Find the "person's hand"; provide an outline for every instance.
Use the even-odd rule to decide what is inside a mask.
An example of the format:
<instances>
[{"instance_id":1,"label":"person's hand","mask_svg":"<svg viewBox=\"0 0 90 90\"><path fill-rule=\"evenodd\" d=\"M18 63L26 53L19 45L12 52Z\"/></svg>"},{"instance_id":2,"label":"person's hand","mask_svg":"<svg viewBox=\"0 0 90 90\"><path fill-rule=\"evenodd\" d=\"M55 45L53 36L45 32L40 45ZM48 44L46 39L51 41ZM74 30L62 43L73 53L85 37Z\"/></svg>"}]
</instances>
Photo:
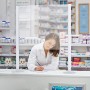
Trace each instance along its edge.
<instances>
[{"instance_id":1,"label":"person's hand","mask_svg":"<svg viewBox=\"0 0 90 90\"><path fill-rule=\"evenodd\" d=\"M35 69L35 71L43 71L44 69L45 68L41 66L37 66Z\"/></svg>"}]
</instances>

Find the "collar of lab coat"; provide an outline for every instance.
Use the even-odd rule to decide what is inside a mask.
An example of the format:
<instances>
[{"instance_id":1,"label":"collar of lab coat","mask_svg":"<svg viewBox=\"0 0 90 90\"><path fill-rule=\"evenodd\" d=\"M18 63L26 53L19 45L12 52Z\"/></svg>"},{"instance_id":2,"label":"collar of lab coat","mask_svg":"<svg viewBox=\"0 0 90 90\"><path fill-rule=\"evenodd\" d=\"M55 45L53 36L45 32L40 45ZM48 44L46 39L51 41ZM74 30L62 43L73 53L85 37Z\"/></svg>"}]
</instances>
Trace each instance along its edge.
<instances>
[{"instance_id":1,"label":"collar of lab coat","mask_svg":"<svg viewBox=\"0 0 90 90\"><path fill-rule=\"evenodd\" d=\"M40 45L40 47L42 54L46 57L44 49L44 43L43 41ZM49 51L47 54L48 57L48 55L52 55Z\"/></svg>"}]
</instances>

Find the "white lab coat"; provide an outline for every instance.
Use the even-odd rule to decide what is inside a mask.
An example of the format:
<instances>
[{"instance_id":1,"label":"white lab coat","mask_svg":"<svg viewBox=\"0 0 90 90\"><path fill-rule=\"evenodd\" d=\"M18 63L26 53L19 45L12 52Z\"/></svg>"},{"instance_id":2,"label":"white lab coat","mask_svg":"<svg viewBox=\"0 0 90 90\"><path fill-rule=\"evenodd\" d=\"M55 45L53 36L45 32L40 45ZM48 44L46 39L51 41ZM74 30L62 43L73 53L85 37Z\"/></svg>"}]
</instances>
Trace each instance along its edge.
<instances>
[{"instance_id":1,"label":"white lab coat","mask_svg":"<svg viewBox=\"0 0 90 90\"><path fill-rule=\"evenodd\" d=\"M45 43L41 43L39 44L38 44L33 47L32 48L29 56L28 63L27 65L29 70L34 71L35 69L35 67L39 66L43 66L44 68L44 70L54 70L58 69L59 58L57 57L51 56L53 55L48 52L47 57L45 55L43 44Z\"/></svg>"}]
</instances>

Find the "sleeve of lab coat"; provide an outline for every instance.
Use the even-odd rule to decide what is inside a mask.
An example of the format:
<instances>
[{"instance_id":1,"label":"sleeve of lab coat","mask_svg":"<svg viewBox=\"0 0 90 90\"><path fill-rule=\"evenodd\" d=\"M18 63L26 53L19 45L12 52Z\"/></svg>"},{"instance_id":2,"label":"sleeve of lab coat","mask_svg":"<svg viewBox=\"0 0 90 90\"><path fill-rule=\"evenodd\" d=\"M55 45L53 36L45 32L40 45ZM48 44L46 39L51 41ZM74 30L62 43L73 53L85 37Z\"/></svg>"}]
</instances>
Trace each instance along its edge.
<instances>
[{"instance_id":1,"label":"sleeve of lab coat","mask_svg":"<svg viewBox=\"0 0 90 90\"><path fill-rule=\"evenodd\" d=\"M59 61L59 57L56 57L52 56L52 60L51 64L45 65L44 66L44 70L57 70L58 69Z\"/></svg>"},{"instance_id":2,"label":"sleeve of lab coat","mask_svg":"<svg viewBox=\"0 0 90 90\"><path fill-rule=\"evenodd\" d=\"M35 67L36 55L36 51L37 51L35 47L34 46L31 50L28 61L27 65L29 70L34 71L34 70L36 66Z\"/></svg>"}]
</instances>

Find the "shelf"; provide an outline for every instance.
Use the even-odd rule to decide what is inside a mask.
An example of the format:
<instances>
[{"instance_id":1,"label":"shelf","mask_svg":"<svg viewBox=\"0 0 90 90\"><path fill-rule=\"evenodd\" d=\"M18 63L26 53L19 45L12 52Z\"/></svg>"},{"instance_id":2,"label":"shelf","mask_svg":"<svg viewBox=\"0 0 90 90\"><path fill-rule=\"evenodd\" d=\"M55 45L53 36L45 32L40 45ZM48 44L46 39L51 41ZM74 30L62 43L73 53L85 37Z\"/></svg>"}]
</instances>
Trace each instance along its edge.
<instances>
[{"instance_id":1,"label":"shelf","mask_svg":"<svg viewBox=\"0 0 90 90\"><path fill-rule=\"evenodd\" d=\"M84 55L73 55L70 57L90 57L90 56Z\"/></svg>"},{"instance_id":2,"label":"shelf","mask_svg":"<svg viewBox=\"0 0 90 90\"><path fill-rule=\"evenodd\" d=\"M72 66L72 68L89 68L86 66Z\"/></svg>"},{"instance_id":3,"label":"shelf","mask_svg":"<svg viewBox=\"0 0 90 90\"><path fill-rule=\"evenodd\" d=\"M17 44L9 43L0 43L0 46L5 46L3 45L8 46L15 46ZM19 46L34 46L35 44L19 44ZM37 44L39 43L35 43Z\"/></svg>"},{"instance_id":4,"label":"shelf","mask_svg":"<svg viewBox=\"0 0 90 90\"><path fill-rule=\"evenodd\" d=\"M77 35L73 34L75 35L70 35L73 36L79 36L81 35ZM67 36L69 35L64 35Z\"/></svg>"},{"instance_id":5,"label":"shelf","mask_svg":"<svg viewBox=\"0 0 90 90\"><path fill-rule=\"evenodd\" d=\"M19 54L19 56L29 56L29 54Z\"/></svg>"},{"instance_id":6,"label":"shelf","mask_svg":"<svg viewBox=\"0 0 90 90\"><path fill-rule=\"evenodd\" d=\"M60 5L49 5L50 8L54 8L52 7L57 8L68 8L68 6L66 5L62 5L58 4Z\"/></svg>"},{"instance_id":7,"label":"shelf","mask_svg":"<svg viewBox=\"0 0 90 90\"><path fill-rule=\"evenodd\" d=\"M19 44L19 46L33 46L37 44ZM38 43L37 43L38 44Z\"/></svg>"},{"instance_id":8,"label":"shelf","mask_svg":"<svg viewBox=\"0 0 90 90\"><path fill-rule=\"evenodd\" d=\"M90 44L77 44L79 43L75 44L72 43L71 46L79 46L80 47L81 46L86 47L84 46L89 46L90 48ZM66 42L65 44L61 44L61 46L68 46L68 44Z\"/></svg>"},{"instance_id":9,"label":"shelf","mask_svg":"<svg viewBox=\"0 0 90 90\"><path fill-rule=\"evenodd\" d=\"M59 23L66 24L67 23L68 25L68 21L59 21L61 22L54 21L50 21L50 23Z\"/></svg>"},{"instance_id":10,"label":"shelf","mask_svg":"<svg viewBox=\"0 0 90 90\"><path fill-rule=\"evenodd\" d=\"M75 69L76 67L76 69L85 68L90 68L90 66L71 66L71 68ZM69 66L60 66L59 64L59 68L67 68Z\"/></svg>"},{"instance_id":11,"label":"shelf","mask_svg":"<svg viewBox=\"0 0 90 90\"><path fill-rule=\"evenodd\" d=\"M84 55L73 55L70 57L90 57L90 56ZM59 55L59 57L69 57L64 55L63 55Z\"/></svg>"},{"instance_id":12,"label":"shelf","mask_svg":"<svg viewBox=\"0 0 90 90\"><path fill-rule=\"evenodd\" d=\"M39 21L47 22L52 23L63 23L61 24L65 23L63 24L67 23L68 25L68 21L60 21L60 22L47 20L45 19L46 20L42 19L39 19Z\"/></svg>"},{"instance_id":13,"label":"shelf","mask_svg":"<svg viewBox=\"0 0 90 90\"><path fill-rule=\"evenodd\" d=\"M57 28L45 27L39 26L39 28L49 29L52 30L50 29L55 30L69 30L66 28Z\"/></svg>"},{"instance_id":14,"label":"shelf","mask_svg":"<svg viewBox=\"0 0 90 90\"><path fill-rule=\"evenodd\" d=\"M84 66L72 66L72 68L90 68L90 67ZM59 66L59 68L67 68L69 66Z\"/></svg>"},{"instance_id":15,"label":"shelf","mask_svg":"<svg viewBox=\"0 0 90 90\"><path fill-rule=\"evenodd\" d=\"M16 67L16 65L14 64L10 65L8 64L0 64L0 67ZM22 67L27 67L27 65L21 65L19 64L20 69Z\"/></svg>"},{"instance_id":16,"label":"shelf","mask_svg":"<svg viewBox=\"0 0 90 90\"><path fill-rule=\"evenodd\" d=\"M52 16L57 17L55 16L59 17L64 16L68 16L68 14L63 14L59 13L61 14L56 15L58 14L50 14L50 16Z\"/></svg>"},{"instance_id":17,"label":"shelf","mask_svg":"<svg viewBox=\"0 0 90 90\"><path fill-rule=\"evenodd\" d=\"M76 43L78 44L73 44L70 46L90 46L90 44L80 44Z\"/></svg>"},{"instance_id":18,"label":"shelf","mask_svg":"<svg viewBox=\"0 0 90 90\"><path fill-rule=\"evenodd\" d=\"M11 43L0 43L0 46L4 45L3 46L5 45L6 46L15 46L17 44Z\"/></svg>"},{"instance_id":19,"label":"shelf","mask_svg":"<svg viewBox=\"0 0 90 90\"><path fill-rule=\"evenodd\" d=\"M50 29L50 27L46 27L38 26L39 28Z\"/></svg>"},{"instance_id":20,"label":"shelf","mask_svg":"<svg viewBox=\"0 0 90 90\"><path fill-rule=\"evenodd\" d=\"M2 27L0 27L0 30L10 30L10 28Z\"/></svg>"},{"instance_id":21,"label":"shelf","mask_svg":"<svg viewBox=\"0 0 90 90\"><path fill-rule=\"evenodd\" d=\"M0 54L0 56L16 56L16 54Z\"/></svg>"},{"instance_id":22,"label":"shelf","mask_svg":"<svg viewBox=\"0 0 90 90\"><path fill-rule=\"evenodd\" d=\"M0 56L16 56L16 54L0 54ZM19 54L19 56L28 56L30 54Z\"/></svg>"},{"instance_id":23,"label":"shelf","mask_svg":"<svg viewBox=\"0 0 90 90\"><path fill-rule=\"evenodd\" d=\"M67 66L63 66L59 65L59 68L67 68Z\"/></svg>"},{"instance_id":24,"label":"shelf","mask_svg":"<svg viewBox=\"0 0 90 90\"><path fill-rule=\"evenodd\" d=\"M27 68L27 65L19 65L20 68Z\"/></svg>"},{"instance_id":25,"label":"shelf","mask_svg":"<svg viewBox=\"0 0 90 90\"><path fill-rule=\"evenodd\" d=\"M7 64L9 65L5 64L0 64L0 67L5 67L3 68L11 67L15 67L17 65L13 64L11 65Z\"/></svg>"},{"instance_id":26,"label":"shelf","mask_svg":"<svg viewBox=\"0 0 90 90\"><path fill-rule=\"evenodd\" d=\"M0 64L0 67L5 67L5 64Z\"/></svg>"}]
</instances>

